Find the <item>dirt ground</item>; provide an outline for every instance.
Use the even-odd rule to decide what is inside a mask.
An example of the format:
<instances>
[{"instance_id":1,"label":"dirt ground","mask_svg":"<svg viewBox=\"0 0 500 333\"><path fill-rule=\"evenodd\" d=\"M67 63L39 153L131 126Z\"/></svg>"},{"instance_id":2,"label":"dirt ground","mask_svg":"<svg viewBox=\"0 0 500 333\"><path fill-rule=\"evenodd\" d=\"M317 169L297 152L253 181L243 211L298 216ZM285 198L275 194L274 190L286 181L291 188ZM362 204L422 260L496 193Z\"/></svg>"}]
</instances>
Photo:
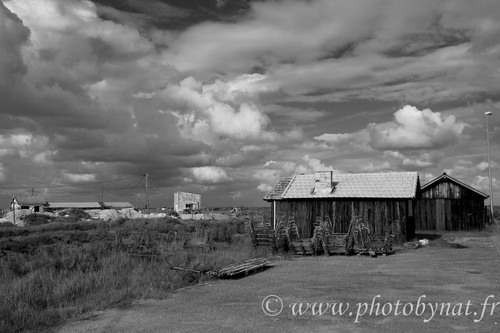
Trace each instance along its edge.
<instances>
[{"instance_id":1,"label":"dirt ground","mask_svg":"<svg viewBox=\"0 0 500 333\"><path fill-rule=\"evenodd\" d=\"M236 280L214 280L209 283L181 290L164 300L150 300L140 301L126 307L106 310L89 319L68 323L52 331L57 333L170 332L417 332L500 332L500 234L489 230L478 232L446 233L442 235L419 234L420 238L427 238L431 241L428 247L411 250L399 250L393 255L372 258L367 256L337 256L295 257L278 260L275 266L263 272ZM301 304L303 313L298 312Z\"/></svg>"}]
</instances>

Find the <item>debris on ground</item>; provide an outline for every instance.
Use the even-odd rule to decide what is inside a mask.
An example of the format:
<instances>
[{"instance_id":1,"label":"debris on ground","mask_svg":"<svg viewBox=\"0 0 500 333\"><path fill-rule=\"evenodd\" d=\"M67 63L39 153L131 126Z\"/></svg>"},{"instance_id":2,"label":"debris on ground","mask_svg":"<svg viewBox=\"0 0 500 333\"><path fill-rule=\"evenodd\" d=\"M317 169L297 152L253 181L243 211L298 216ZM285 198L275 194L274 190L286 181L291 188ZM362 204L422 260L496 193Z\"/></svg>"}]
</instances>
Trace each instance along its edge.
<instances>
[{"instance_id":1,"label":"debris on ground","mask_svg":"<svg viewBox=\"0 0 500 333\"><path fill-rule=\"evenodd\" d=\"M407 242L403 244L404 248L409 249L416 249L420 247L421 247L421 246L420 242Z\"/></svg>"},{"instance_id":2,"label":"debris on ground","mask_svg":"<svg viewBox=\"0 0 500 333\"><path fill-rule=\"evenodd\" d=\"M419 241L420 245L423 247L429 245L429 240L427 239L422 239L420 240Z\"/></svg>"}]
</instances>

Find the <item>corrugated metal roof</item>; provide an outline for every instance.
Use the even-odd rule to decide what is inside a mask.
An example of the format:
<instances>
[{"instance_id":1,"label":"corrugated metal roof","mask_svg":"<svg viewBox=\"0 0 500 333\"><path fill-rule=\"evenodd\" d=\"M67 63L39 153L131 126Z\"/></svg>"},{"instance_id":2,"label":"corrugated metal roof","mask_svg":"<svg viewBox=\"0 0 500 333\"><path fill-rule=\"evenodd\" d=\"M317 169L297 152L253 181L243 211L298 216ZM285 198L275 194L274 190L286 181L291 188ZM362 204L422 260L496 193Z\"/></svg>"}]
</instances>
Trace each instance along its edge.
<instances>
[{"instance_id":1,"label":"corrugated metal roof","mask_svg":"<svg viewBox=\"0 0 500 333\"><path fill-rule=\"evenodd\" d=\"M131 203L127 202L103 202L104 207L110 209L116 208L121 209L130 208L134 208L134 207Z\"/></svg>"},{"instance_id":2,"label":"corrugated metal roof","mask_svg":"<svg viewBox=\"0 0 500 333\"><path fill-rule=\"evenodd\" d=\"M281 198L282 195L291 181L294 177L292 176L288 176L290 177L281 177L278 181L274 187L264 198L264 200L270 200L277 199Z\"/></svg>"},{"instance_id":3,"label":"corrugated metal roof","mask_svg":"<svg viewBox=\"0 0 500 333\"><path fill-rule=\"evenodd\" d=\"M49 208L57 208L61 209L70 208L93 209L101 209L101 205L97 202L53 202L49 203Z\"/></svg>"},{"instance_id":4,"label":"corrugated metal roof","mask_svg":"<svg viewBox=\"0 0 500 333\"><path fill-rule=\"evenodd\" d=\"M263 200L271 200L309 198L415 198L418 181L418 172L391 172L389 173L332 174L333 190L329 193L322 192L318 193L314 193L315 183L315 174L300 175L296 175L290 182L286 190L282 192L281 196L272 198L267 195Z\"/></svg>"},{"instance_id":5,"label":"corrugated metal roof","mask_svg":"<svg viewBox=\"0 0 500 333\"><path fill-rule=\"evenodd\" d=\"M455 183L456 184L476 193L479 195L483 196L485 199L489 197L490 196L486 194L454 178L450 176L445 173L443 173L443 174L436 178L430 181L426 184L421 187L422 191L428 190L431 187L435 184L442 180L448 180Z\"/></svg>"},{"instance_id":6,"label":"corrugated metal roof","mask_svg":"<svg viewBox=\"0 0 500 333\"><path fill-rule=\"evenodd\" d=\"M19 205L33 206L34 205L38 206L39 205L43 205L47 204L46 200L43 197L39 196L16 196L15 198L17 201Z\"/></svg>"}]
</instances>

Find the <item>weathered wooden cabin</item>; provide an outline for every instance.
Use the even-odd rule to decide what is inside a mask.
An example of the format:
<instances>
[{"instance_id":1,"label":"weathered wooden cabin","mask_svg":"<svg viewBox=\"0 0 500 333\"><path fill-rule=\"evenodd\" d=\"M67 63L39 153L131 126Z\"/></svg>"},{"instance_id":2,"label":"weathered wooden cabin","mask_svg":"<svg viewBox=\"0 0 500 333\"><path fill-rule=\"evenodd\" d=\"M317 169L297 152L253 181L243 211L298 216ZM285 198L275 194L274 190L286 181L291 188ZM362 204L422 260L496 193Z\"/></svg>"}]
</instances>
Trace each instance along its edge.
<instances>
[{"instance_id":1,"label":"weathered wooden cabin","mask_svg":"<svg viewBox=\"0 0 500 333\"><path fill-rule=\"evenodd\" d=\"M417 172L402 172L354 174L335 174L329 171L312 174L300 174L293 176L280 178L272 190L263 199L271 203L273 226L279 218L295 218L300 237L304 238L312 236L317 218L325 220L328 216L334 227L334 232L341 233L347 233L352 216L361 216L370 229L371 233L386 236L392 221L399 227L398 240L408 240L413 238L415 234L415 207L420 189L419 177Z\"/></svg>"},{"instance_id":2,"label":"weathered wooden cabin","mask_svg":"<svg viewBox=\"0 0 500 333\"><path fill-rule=\"evenodd\" d=\"M487 217L485 213L484 200L489 196L475 189L444 173L442 175L422 186L422 194L417 204L416 217L417 222L416 229L421 230L451 231L481 229L485 226Z\"/></svg>"}]
</instances>

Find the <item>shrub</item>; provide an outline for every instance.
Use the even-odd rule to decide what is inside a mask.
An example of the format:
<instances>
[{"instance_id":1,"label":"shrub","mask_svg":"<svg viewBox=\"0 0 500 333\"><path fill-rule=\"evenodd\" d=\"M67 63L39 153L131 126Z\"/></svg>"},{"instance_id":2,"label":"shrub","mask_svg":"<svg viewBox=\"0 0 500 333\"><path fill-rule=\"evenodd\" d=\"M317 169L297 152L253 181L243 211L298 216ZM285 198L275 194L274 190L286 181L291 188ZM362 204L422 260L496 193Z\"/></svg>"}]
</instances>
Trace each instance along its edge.
<instances>
[{"instance_id":1,"label":"shrub","mask_svg":"<svg viewBox=\"0 0 500 333\"><path fill-rule=\"evenodd\" d=\"M24 221L27 226L33 226L45 224L49 223L51 219L51 217L47 215L34 213L24 216L23 219Z\"/></svg>"}]
</instances>

